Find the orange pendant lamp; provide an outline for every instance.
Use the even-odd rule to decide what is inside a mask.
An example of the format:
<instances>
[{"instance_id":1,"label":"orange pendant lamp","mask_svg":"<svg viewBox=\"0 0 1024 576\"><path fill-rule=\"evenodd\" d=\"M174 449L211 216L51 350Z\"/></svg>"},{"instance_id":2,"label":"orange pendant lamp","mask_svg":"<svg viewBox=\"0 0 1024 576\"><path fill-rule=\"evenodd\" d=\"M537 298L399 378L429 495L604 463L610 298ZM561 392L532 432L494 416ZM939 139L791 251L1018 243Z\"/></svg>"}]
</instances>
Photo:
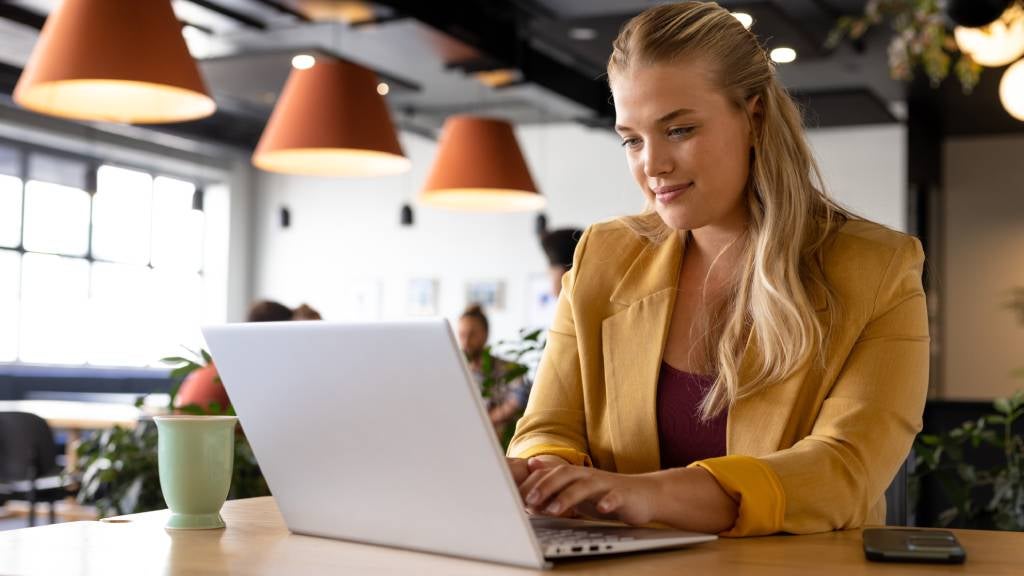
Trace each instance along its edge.
<instances>
[{"instance_id":1,"label":"orange pendant lamp","mask_svg":"<svg viewBox=\"0 0 1024 576\"><path fill-rule=\"evenodd\" d=\"M540 210L545 204L545 198L538 192L515 137L511 124L500 120L462 115L450 117L443 127L437 155L419 199L422 204L457 210L502 212Z\"/></svg>"},{"instance_id":2,"label":"orange pendant lamp","mask_svg":"<svg viewBox=\"0 0 1024 576\"><path fill-rule=\"evenodd\" d=\"M216 107L188 50L169 0L63 0L46 20L32 54L13 92L13 101L26 108L43 114L75 119L146 124L176 122L197 119L213 114Z\"/></svg>"},{"instance_id":3,"label":"orange pendant lamp","mask_svg":"<svg viewBox=\"0 0 1024 576\"><path fill-rule=\"evenodd\" d=\"M317 58L311 68L292 70L252 158L254 166L267 171L304 175L366 177L396 174L409 170L412 164L403 154L386 103L378 91L378 79L372 71L349 62L330 58Z\"/></svg>"}]
</instances>

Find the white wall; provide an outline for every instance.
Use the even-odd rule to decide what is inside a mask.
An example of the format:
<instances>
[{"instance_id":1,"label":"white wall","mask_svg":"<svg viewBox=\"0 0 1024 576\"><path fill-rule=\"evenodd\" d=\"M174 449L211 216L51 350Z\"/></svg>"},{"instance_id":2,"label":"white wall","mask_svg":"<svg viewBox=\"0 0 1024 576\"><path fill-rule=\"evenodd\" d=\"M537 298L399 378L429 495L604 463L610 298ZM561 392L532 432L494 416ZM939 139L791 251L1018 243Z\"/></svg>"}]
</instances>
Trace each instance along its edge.
<instances>
[{"instance_id":1,"label":"white wall","mask_svg":"<svg viewBox=\"0 0 1024 576\"><path fill-rule=\"evenodd\" d=\"M294 177L260 173L256 176L255 271L253 297L278 299L291 307L306 301L332 320L369 317L396 318L405 315L407 283L414 278L437 278L440 287L439 312L455 319L465 305L465 283L475 279L503 279L506 283L506 310L491 312L492 340L511 336L527 323L527 294L530 278L543 278L547 264L534 233L534 214L463 214L416 208L416 225L409 229L397 225L401 203L412 200L422 184L434 155L435 142L404 133L402 143L415 168L409 175L361 181ZM619 140L611 131L590 129L573 124L521 127L517 134L537 184L548 199L549 228L583 225L642 209L643 201L627 170ZM866 215L902 230L905 225L905 128L896 125L812 132L811 139L836 198ZM355 302L379 285L379 308L367 312L355 309ZM277 223L277 212L284 205L291 211L292 227L283 230Z\"/></svg>"},{"instance_id":2,"label":"white wall","mask_svg":"<svg viewBox=\"0 0 1024 576\"><path fill-rule=\"evenodd\" d=\"M1024 149L1024 136L1006 136L948 140L944 147L944 187L946 202L945 269L940 271L941 293L944 298L944 397L961 399L986 399L1007 395L1024 386L1024 380L1010 378L1009 371L1024 367L1024 328L1005 305L1013 288L1024 287L1024 163L1020 152Z\"/></svg>"},{"instance_id":3,"label":"white wall","mask_svg":"<svg viewBox=\"0 0 1024 576\"><path fill-rule=\"evenodd\" d=\"M895 124L843 128L816 129L809 132L809 139L823 174L828 192L840 203L863 216L901 231L907 231L907 191L906 130L904 126Z\"/></svg>"}]
</instances>

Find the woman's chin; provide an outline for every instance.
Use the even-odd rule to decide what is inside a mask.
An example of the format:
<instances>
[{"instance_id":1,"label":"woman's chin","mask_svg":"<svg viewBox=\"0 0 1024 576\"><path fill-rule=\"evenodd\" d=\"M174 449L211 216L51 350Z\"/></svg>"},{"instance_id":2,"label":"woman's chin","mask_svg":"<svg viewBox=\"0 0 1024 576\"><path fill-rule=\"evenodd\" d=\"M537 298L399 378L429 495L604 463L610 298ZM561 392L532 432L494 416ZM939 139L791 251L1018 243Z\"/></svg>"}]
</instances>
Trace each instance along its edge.
<instances>
[{"instance_id":1,"label":"woman's chin","mask_svg":"<svg viewBox=\"0 0 1024 576\"><path fill-rule=\"evenodd\" d=\"M687 230L692 229L693 223L693 219L688 217L683 211L673 207L660 207L655 210L658 213L665 225L676 230Z\"/></svg>"}]
</instances>

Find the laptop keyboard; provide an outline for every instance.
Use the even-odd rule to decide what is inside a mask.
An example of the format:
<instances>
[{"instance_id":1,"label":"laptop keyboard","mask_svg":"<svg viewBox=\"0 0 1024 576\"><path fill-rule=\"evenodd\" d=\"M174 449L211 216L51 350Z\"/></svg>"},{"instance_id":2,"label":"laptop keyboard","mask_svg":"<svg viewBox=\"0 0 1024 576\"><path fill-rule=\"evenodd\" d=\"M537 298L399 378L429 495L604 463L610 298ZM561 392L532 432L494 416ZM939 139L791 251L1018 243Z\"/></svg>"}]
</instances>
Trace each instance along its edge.
<instances>
[{"instance_id":1,"label":"laptop keyboard","mask_svg":"<svg viewBox=\"0 0 1024 576\"><path fill-rule=\"evenodd\" d=\"M542 528L537 527L534 531L541 545L546 548L554 546L556 554L571 552L595 552L612 549L614 543L632 541L636 538L628 536L622 536L614 534L573 529L564 529Z\"/></svg>"}]
</instances>

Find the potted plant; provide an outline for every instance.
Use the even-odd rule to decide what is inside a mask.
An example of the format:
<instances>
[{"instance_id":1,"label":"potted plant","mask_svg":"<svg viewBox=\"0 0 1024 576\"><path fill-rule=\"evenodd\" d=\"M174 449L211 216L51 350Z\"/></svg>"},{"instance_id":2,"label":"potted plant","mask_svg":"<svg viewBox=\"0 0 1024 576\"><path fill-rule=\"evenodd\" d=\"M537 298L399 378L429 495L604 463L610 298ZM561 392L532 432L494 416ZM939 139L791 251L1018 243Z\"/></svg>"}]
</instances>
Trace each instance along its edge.
<instances>
[{"instance_id":1,"label":"potted plant","mask_svg":"<svg viewBox=\"0 0 1024 576\"><path fill-rule=\"evenodd\" d=\"M95 505L101 517L134 513L164 508L165 504L160 487L157 457L157 431L154 421L144 417L133 430L117 426L84 439L77 449L79 466L82 471L78 502ZM245 435L240 432L235 436L234 467L229 499L263 496L271 494ZM162 360L176 367L169 373L173 383L166 411L174 410L176 396L183 382L196 371L211 368L211 358L204 349L196 353L190 351L192 357L170 357ZM222 406L217 402L210 402L205 407L192 404L176 408L179 412L195 414L235 414L230 404ZM142 407L142 397L135 404Z\"/></svg>"},{"instance_id":2,"label":"potted plant","mask_svg":"<svg viewBox=\"0 0 1024 576\"><path fill-rule=\"evenodd\" d=\"M966 422L942 434L920 435L914 444L914 471L911 481L911 502L916 501L922 479L930 476L934 477L951 506L938 515L938 522L945 527L955 523L959 526L1024 531L1024 439L1014 431L1015 424L1024 414L1024 390L1020 390L1008 398L1000 398L993 402L994 412ZM1015 311L1024 325L1024 288L1018 288L1012 293L1007 307ZM990 467L978 468L974 456L985 449L998 451L996 463ZM1024 377L1024 368L1013 371L1015 376Z\"/></svg>"},{"instance_id":3,"label":"potted plant","mask_svg":"<svg viewBox=\"0 0 1024 576\"><path fill-rule=\"evenodd\" d=\"M520 330L518 339L500 341L494 346L485 346L481 360L481 371L485 376L481 385L481 394L486 399L490 399L496 391L520 378L524 379L524 396L528 395L531 375L535 372L545 345L542 329ZM503 449L507 449L515 430L515 425L510 425L503 430L499 439ZM512 423L518 421L525 409L525 402L511 418ZM495 358L503 359L502 370L495 370Z\"/></svg>"}]
</instances>

